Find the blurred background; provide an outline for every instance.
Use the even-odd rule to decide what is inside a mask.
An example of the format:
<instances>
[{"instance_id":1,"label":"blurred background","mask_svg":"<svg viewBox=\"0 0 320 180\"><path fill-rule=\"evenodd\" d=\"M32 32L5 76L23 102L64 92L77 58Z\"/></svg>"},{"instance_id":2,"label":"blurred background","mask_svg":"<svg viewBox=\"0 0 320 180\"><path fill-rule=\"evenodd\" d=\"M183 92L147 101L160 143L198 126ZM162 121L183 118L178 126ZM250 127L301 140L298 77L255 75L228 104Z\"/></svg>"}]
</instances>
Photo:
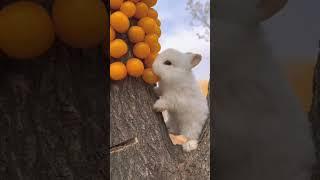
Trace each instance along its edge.
<instances>
[{"instance_id":1,"label":"blurred background","mask_svg":"<svg viewBox=\"0 0 320 180\"><path fill-rule=\"evenodd\" d=\"M288 0L286 7L279 13L263 23L266 37L270 44L276 60L283 68L284 72L296 94L299 98L304 109L308 111L311 103L312 95L312 83L313 69L316 62L320 37L320 11L318 10L320 6L320 0L314 0L303 1L299 0ZM205 94L207 89L207 84L210 74L210 0L177 0L173 1L165 0L159 0L155 8L159 13L162 24L162 36L160 40L163 50L167 48L174 48L186 52L188 51L200 53L203 57L202 62L194 69L194 73Z\"/></svg>"},{"instance_id":2,"label":"blurred background","mask_svg":"<svg viewBox=\"0 0 320 180\"><path fill-rule=\"evenodd\" d=\"M276 59L283 68L286 76L290 82L295 92L298 96L305 111L309 111L312 97L312 89L313 69L317 59L318 47L320 36L320 13L319 9L320 5L320 0L310 0L306 1L296 0L288 0L288 2L284 9L270 19L264 22L263 26L268 40L270 44Z\"/></svg>"}]
</instances>

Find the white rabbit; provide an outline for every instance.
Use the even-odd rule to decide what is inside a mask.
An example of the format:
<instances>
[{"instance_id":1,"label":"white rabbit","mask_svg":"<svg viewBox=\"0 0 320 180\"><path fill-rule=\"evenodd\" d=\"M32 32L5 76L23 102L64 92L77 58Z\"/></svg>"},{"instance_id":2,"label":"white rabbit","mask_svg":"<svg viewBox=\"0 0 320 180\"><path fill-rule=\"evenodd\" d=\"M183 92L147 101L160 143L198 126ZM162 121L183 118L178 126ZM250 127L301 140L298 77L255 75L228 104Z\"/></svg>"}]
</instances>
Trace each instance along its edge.
<instances>
[{"instance_id":1,"label":"white rabbit","mask_svg":"<svg viewBox=\"0 0 320 180\"><path fill-rule=\"evenodd\" d=\"M199 86L192 72L192 68L201 62L201 55L190 53L183 53L173 49L167 49L160 53L157 57L153 64L153 70L160 78L158 85L155 89L155 92L161 97L154 103L154 109L159 112L167 112L167 118L166 124L170 132L183 135L189 140L181 146L184 151L188 152L196 149L198 145L198 139L209 113L206 97L202 94Z\"/></svg>"},{"instance_id":2,"label":"white rabbit","mask_svg":"<svg viewBox=\"0 0 320 180\"><path fill-rule=\"evenodd\" d=\"M266 42L260 24L260 20L267 11L263 9L263 4L258 8L259 0L216 0L213 21L213 38L214 42L213 61L214 98L215 104L216 154L216 179L221 180L310 180L311 172L315 157L310 125L307 118L288 84L274 60Z\"/></svg>"}]
</instances>

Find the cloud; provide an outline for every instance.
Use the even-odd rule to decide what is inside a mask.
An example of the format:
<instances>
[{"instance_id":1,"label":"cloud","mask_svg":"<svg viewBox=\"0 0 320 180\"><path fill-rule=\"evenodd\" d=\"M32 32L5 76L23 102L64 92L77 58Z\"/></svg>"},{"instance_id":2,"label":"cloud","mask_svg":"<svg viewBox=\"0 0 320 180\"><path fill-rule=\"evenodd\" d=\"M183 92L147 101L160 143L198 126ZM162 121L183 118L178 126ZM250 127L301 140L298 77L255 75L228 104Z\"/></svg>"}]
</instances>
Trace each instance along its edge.
<instances>
[{"instance_id":1,"label":"cloud","mask_svg":"<svg viewBox=\"0 0 320 180\"><path fill-rule=\"evenodd\" d=\"M203 40L198 39L198 38L195 33L201 31L201 28L195 28L180 26L175 29L169 34L165 34L160 38L160 42L162 47L162 50L169 48L174 48L183 52L189 52L198 53L202 55L202 60L200 64L194 69L194 73L197 79L209 79L210 67L210 43Z\"/></svg>"}]
</instances>

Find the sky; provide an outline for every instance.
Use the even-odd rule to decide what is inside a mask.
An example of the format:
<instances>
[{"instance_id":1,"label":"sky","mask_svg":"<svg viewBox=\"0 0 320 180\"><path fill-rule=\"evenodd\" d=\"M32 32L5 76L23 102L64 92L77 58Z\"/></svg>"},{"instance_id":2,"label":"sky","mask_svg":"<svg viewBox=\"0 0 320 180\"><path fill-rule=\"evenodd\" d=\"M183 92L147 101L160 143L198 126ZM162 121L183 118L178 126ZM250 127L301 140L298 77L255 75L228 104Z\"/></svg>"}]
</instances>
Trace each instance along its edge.
<instances>
[{"instance_id":1,"label":"sky","mask_svg":"<svg viewBox=\"0 0 320 180\"><path fill-rule=\"evenodd\" d=\"M195 67L193 71L195 76L199 80L208 80L210 75L210 43L200 39L196 36L196 32L200 31L199 27L194 27L190 25L191 17L190 13L186 9L186 4L187 0L158 0L157 4L154 8L158 11L160 22L161 20L161 28L162 34L160 38L161 50L162 51L168 48L174 48L183 52L189 52L198 53L202 55L202 60L199 65Z\"/></svg>"}]
</instances>

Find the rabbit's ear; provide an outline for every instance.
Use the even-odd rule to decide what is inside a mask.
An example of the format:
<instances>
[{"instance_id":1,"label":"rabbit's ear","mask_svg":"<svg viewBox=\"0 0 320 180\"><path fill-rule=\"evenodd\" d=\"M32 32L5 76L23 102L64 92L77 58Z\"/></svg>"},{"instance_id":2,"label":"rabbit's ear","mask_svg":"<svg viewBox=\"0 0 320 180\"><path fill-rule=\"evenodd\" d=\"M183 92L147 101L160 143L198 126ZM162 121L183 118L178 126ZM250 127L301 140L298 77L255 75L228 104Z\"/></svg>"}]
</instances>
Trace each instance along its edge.
<instances>
[{"instance_id":1,"label":"rabbit's ear","mask_svg":"<svg viewBox=\"0 0 320 180\"><path fill-rule=\"evenodd\" d=\"M262 12L260 17L260 21L264 21L270 18L282 9L284 8L287 3L288 0L260 0L258 5L257 6L258 9L261 9Z\"/></svg>"},{"instance_id":2,"label":"rabbit's ear","mask_svg":"<svg viewBox=\"0 0 320 180\"><path fill-rule=\"evenodd\" d=\"M203 57L199 54L187 53L191 55L191 59L190 63L191 67L192 68L198 65L200 62L202 58Z\"/></svg>"}]
</instances>

